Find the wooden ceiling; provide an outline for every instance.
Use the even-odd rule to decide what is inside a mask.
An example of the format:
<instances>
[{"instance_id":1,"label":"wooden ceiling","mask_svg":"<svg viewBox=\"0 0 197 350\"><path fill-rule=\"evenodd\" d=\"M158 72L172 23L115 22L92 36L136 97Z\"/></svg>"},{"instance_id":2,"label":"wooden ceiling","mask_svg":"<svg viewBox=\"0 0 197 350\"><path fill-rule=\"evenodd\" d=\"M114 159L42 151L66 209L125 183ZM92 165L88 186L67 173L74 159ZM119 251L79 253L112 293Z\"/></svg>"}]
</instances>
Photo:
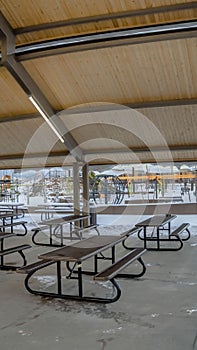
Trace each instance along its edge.
<instances>
[{"instance_id":1,"label":"wooden ceiling","mask_svg":"<svg viewBox=\"0 0 197 350\"><path fill-rule=\"evenodd\" d=\"M196 120L197 104L197 70L196 66L197 48L197 1L139 0L130 1L106 0L92 1L86 0L80 1L52 0L0 0L1 15L0 20L1 55L2 59L0 70L0 169L11 168L46 166L57 166L73 163L75 159L96 164L140 162L164 162L197 161L197 124ZM47 109L49 118L55 115L54 123L64 136L65 144L61 143L29 100L28 95L35 95L43 111Z\"/></svg>"}]
</instances>

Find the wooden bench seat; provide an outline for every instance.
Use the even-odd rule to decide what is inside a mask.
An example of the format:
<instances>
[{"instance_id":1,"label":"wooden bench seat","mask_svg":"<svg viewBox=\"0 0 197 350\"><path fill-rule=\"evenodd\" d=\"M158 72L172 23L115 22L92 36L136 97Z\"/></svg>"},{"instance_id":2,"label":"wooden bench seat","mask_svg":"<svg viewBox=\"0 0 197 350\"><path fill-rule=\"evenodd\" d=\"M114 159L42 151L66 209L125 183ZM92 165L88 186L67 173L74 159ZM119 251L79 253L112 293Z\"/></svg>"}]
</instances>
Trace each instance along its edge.
<instances>
[{"instance_id":1,"label":"wooden bench seat","mask_svg":"<svg viewBox=\"0 0 197 350\"><path fill-rule=\"evenodd\" d=\"M11 237L16 236L14 233L10 233L0 232L0 240L4 240L2 239L7 238Z\"/></svg>"},{"instance_id":2,"label":"wooden bench seat","mask_svg":"<svg viewBox=\"0 0 197 350\"><path fill-rule=\"evenodd\" d=\"M5 231L6 228L11 228L12 232L13 232L13 228L20 225L23 226L23 227L25 231L24 233L18 233L15 235L20 236L25 236L27 233L27 226L26 228L27 221L16 221L12 223L7 223L3 225L4 224L0 224L0 229L1 231Z\"/></svg>"},{"instance_id":3,"label":"wooden bench seat","mask_svg":"<svg viewBox=\"0 0 197 350\"><path fill-rule=\"evenodd\" d=\"M16 246L4 249L0 251L0 256L1 260L0 269L3 270L15 270L20 267L18 266L8 265L4 263L4 256L15 253L19 253L21 256L23 260L23 266L25 266L27 262L24 254L23 251L24 250L31 248L31 245L27 244L23 244L23 245Z\"/></svg>"},{"instance_id":4,"label":"wooden bench seat","mask_svg":"<svg viewBox=\"0 0 197 350\"><path fill-rule=\"evenodd\" d=\"M111 265L95 275L94 278L95 281L110 281L113 285L114 286L116 291L116 295L111 298L107 298L104 303L111 303L116 301L120 298L121 294L121 289L119 285L115 279L115 277L134 278L140 277L143 276L146 270L146 267L141 257L141 255L145 253L147 249L141 248L134 248L133 250L121 258ZM137 274L125 273L121 273L121 271L127 267L136 260L142 265L142 270L141 272Z\"/></svg>"},{"instance_id":5,"label":"wooden bench seat","mask_svg":"<svg viewBox=\"0 0 197 350\"><path fill-rule=\"evenodd\" d=\"M48 266L56 262L53 261L39 260L38 261L27 265L17 269L16 272L25 274L29 274L34 272L40 269Z\"/></svg>"},{"instance_id":6,"label":"wooden bench seat","mask_svg":"<svg viewBox=\"0 0 197 350\"><path fill-rule=\"evenodd\" d=\"M132 251L128 253L117 261L94 276L94 280L98 280L103 281L110 280L118 275L120 276L120 272L133 262L141 257L141 255L145 253L146 250L143 248L134 248L133 251ZM141 274L139 275L135 275L135 277L139 277ZM127 274L124 274L125 277L127 277ZM146 271L143 271L143 275L145 272Z\"/></svg>"},{"instance_id":7,"label":"wooden bench seat","mask_svg":"<svg viewBox=\"0 0 197 350\"><path fill-rule=\"evenodd\" d=\"M182 242L183 241L187 240L189 239L191 235L189 229L188 231L188 227L191 225L188 223L183 223L173 231L170 233L170 237L174 237L172 236L179 237L180 239L180 236L178 236L184 232L182 231L187 231L187 237L185 238L186 237L181 237Z\"/></svg>"},{"instance_id":8,"label":"wooden bench seat","mask_svg":"<svg viewBox=\"0 0 197 350\"><path fill-rule=\"evenodd\" d=\"M0 250L0 256L2 256L17 252L23 251L25 249L31 248L31 246L27 244L23 244L23 245L16 246L2 250L1 252Z\"/></svg>"}]
</instances>

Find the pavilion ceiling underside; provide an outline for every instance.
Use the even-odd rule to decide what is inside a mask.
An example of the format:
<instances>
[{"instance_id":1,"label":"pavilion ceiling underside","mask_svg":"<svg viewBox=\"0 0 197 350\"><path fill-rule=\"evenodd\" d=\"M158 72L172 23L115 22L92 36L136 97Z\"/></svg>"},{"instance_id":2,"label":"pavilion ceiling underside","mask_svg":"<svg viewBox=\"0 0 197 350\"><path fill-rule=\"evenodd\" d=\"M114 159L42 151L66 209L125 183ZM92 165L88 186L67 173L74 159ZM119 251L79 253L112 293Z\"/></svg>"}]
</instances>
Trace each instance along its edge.
<instances>
[{"instance_id":1,"label":"pavilion ceiling underside","mask_svg":"<svg viewBox=\"0 0 197 350\"><path fill-rule=\"evenodd\" d=\"M131 110L135 109L147 119L148 123L152 123L164 139L170 151L165 151L161 142L156 137L149 146L143 131L141 137L125 127L123 115L119 114L119 119L124 122L118 126L92 123L83 126L74 122L72 115L64 121L74 139L84 152L85 160L93 164L122 163L137 161L141 162L194 161L197 157L197 125L196 121L197 103L197 70L196 66L197 48L196 29L191 34L185 30L185 37L178 36L170 40L160 40L137 43L133 42L100 48L92 45L91 49L80 50L80 43L74 52L60 52L54 50L52 54L23 59L22 55L17 58L44 95L54 111L59 112L77 107L83 110L84 106L113 104L115 109L122 105ZM197 21L197 4L193 1L153 1L149 0L129 1L103 0L91 2L86 0L79 2L75 0L55 2L51 0L45 1L7 0L0 0L1 10L16 36L16 48L56 39L76 37L120 30L174 23ZM19 167L24 165L24 157L28 158L26 167L40 166L45 162L46 166L54 166L75 161L66 147L61 144L47 126L42 126L43 121L22 88L5 66L0 66L0 168ZM155 104L152 108L144 105ZM47 137L40 136L47 133Z\"/></svg>"}]
</instances>

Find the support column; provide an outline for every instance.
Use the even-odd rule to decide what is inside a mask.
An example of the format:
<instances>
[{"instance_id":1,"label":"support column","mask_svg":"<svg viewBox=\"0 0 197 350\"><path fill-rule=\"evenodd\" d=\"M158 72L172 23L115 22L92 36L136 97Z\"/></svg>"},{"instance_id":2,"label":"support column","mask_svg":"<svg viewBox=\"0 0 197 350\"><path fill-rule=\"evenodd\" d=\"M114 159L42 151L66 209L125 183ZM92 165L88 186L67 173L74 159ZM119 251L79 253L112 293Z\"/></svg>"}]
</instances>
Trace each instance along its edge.
<instances>
[{"instance_id":1,"label":"support column","mask_svg":"<svg viewBox=\"0 0 197 350\"><path fill-rule=\"evenodd\" d=\"M80 189L79 172L79 163L74 163L73 166L73 185L74 203L74 214L76 214L76 215L80 213Z\"/></svg>"},{"instance_id":2,"label":"support column","mask_svg":"<svg viewBox=\"0 0 197 350\"><path fill-rule=\"evenodd\" d=\"M82 169L83 185L83 213L85 214L89 214L90 210L89 205L89 165L87 164L85 164ZM87 226L89 225L89 220L87 219L84 224Z\"/></svg>"}]
</instances>

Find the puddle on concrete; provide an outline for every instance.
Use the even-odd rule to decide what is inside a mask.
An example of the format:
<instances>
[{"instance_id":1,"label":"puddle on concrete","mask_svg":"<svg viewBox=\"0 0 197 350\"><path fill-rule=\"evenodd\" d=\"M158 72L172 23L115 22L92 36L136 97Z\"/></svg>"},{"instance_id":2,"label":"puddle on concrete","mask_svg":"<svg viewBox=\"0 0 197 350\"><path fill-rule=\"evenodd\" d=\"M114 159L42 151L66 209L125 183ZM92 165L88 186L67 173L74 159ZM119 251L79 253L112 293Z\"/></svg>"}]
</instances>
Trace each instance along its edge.
<instances>
[{"instance_id":1,"label":"puddle on concrete","mask_svg":"<svg viewBox=\"0 0 197 350\"><path fill-rule=\"evenodd\" d=\"M189 245L192 247L197 246L197 243L193 243Z\"/></svg>"},{"instance_id":2,"label":"puddle on concrete","mask_svg":"<svg viewBox=\"0 0 197 350\"><path fill-rule=\"evenodd\" d=\"M75 314L82 314L86 315L94 317L92 318L107 319L113 319L117 324L128 323L132 322L132 318L129 314L122 312L117 312L110 310L108 306L104 304L84 303L71 300L63 300L59 299L47 298L46 297L42 299L42 304L48 305L52 306L55 310L57 312L63 312Z\"/></svg>"}]
</instances>

